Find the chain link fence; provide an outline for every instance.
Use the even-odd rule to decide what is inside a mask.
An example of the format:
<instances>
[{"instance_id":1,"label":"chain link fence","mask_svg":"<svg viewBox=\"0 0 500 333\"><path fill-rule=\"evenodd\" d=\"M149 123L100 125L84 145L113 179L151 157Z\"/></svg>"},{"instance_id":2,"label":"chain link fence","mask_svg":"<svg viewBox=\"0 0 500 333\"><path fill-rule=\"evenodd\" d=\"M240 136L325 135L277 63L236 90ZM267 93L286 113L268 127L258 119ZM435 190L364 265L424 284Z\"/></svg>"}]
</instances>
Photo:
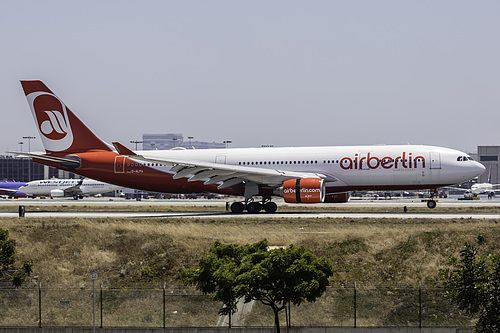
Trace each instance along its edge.
<instances>
[{"instance_id":1,"label":"chain link fence","mask_svg":"<svg viewBox=\"0 0 500 333\"><path fill-rule=\"evenodd\" d=\"M294 327L314 326L343 327L446 327L454 326L469 327L474 325L473 320L462 313L443 296L443 288L413 287L371 287L353 286L329 287L322 297L313 303L304 303L298 307L290 305L281 314L280 323ZM95 321L97 327L216 327L219 320L218 311L222 304L210 300L208 296L197 294L192 290L174 290L162 289L120 290L98 288L95 297ZM92 326L94 313L93 306L93 291L88 289L37 289L0 289L0 327L16 326L57 327ZM233 322L232 326L255 327L274 326L273 311L269 308L255 301L250 310L237 322Z\"/></svg>"}]
</instances>

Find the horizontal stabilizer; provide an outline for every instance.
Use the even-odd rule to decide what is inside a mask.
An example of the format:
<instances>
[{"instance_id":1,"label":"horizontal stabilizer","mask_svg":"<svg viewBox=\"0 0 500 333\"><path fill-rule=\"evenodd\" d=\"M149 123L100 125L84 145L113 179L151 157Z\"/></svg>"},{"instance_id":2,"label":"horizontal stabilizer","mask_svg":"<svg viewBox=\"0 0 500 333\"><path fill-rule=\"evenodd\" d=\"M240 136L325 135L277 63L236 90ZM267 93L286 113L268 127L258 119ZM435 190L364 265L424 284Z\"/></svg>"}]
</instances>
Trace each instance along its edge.
<instances>
[{"instance_id":1,"label":"horizontal stabilizer","mask_svg":"<svg viewBox=\"0 0 500 333\"><path fill-rule=\"evenodd\" d=\"M81 165L81 161L78 156L74 155L61 158L59 157L50 156L41 154L30 153L18 152L10 152L8 153L16 154L19 156L24 157L28 157L40 159L46 161L48 161L58 163L62 166L71 170L73 170L78 169Z\"/></svg>"}]
</instances>

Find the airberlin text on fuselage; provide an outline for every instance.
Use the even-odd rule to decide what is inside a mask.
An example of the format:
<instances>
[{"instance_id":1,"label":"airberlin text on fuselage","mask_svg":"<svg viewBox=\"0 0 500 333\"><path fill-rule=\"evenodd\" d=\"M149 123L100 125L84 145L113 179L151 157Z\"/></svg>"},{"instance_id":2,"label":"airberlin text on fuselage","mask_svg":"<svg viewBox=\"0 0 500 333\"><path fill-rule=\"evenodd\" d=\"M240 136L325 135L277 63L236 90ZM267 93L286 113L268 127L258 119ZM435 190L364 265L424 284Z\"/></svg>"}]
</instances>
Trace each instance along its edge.
<instances>
[{"instance_id":1,"label":"airberlin text on fuselage","mask_svg":"<svg viewBox=\"0 0 500 333\"><path fill-rule=\"evenodd\" d=\"M321 191L321 189L317 188L300 188L300 192L303 193L320 193ZM282 190L285 194L294 193L297 191L293 188L286 188Z\"/></svg>"},{"instance_id":2,"label":"airberlin text on fuselage","mask_svg":"<svg viewBox=\"0 0 500 333\"><path fill-rule=\"evenodd\" d=\"M371 153L363 154L360 158L359 154L355 154L353 158L345 157L340 160L340 167L345 170L354 169L360 170L363 169L376 169L380 167L385 169L398 168L425 168L425 158L422 156L412 156L412 153L403 152L401 155L395 158L388 156L380 158L376 156L372 156Z\"/></svg>"}]
</instances>

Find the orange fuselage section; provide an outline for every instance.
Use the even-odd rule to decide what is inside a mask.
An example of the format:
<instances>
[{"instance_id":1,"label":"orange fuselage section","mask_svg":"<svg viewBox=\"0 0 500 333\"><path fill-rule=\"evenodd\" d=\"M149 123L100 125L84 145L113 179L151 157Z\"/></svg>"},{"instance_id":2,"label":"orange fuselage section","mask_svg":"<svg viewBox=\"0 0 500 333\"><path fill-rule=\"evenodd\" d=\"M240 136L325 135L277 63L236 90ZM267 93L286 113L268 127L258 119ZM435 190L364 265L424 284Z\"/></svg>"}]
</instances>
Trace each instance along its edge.
<instances>
[{"instance_id":1,"label":"orange fuselage section","mask_svg":"<svg viewBox=\"0 0 500 333\"><path fill-rule=\"evenodd\" d=\"M167 193L217 193L231 195L243 195L243 189L235 190L231 188L220 190L217 189L217 185L204 185L202 181L195 181L189 182L187 178L183 178L175 180L172 178L172 174L162 171L157 168L149 166L143 163L139 163L128 158L111 151L94 150L86 152L67 155L52 155L50 156L61 158L71 156L78 156L81 161L81 166L73 170L62 167L59 163L33 158L35 162L61 169L64 169L82 176L121 186L145 191ZM163 166L167 171L170 167Z\"/></svg>"}]
</instances>

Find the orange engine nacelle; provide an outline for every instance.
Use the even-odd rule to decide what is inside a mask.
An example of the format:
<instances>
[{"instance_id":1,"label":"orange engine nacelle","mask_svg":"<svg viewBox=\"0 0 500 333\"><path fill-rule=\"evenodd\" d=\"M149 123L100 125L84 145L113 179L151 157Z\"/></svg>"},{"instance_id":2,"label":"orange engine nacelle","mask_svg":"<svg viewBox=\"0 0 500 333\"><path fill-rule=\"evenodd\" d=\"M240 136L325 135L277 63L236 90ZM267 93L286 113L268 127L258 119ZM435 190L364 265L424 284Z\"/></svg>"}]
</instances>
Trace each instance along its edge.
<instances>
[{"instance_id":1,"label":"orange engine nacelle","mask_svg":"<svg viewBox=\"0 0 500 333\"><path fill-rule=\"evenodd\" d=\"M323 179L317 178L302 178L300 179L291 179L284 181L283 186L283 197L285 202L290 203L320 203L324 202L325 194L325 188Z\"/></svg>"},{"instance_id":2,"label":"orange engine nacelle","mask_svg":"<svg viewBox=\"0 0 500 333\"><path fill-rule=\"evenodd\" d=\"M324 202L327 203L344 203L349 201L350 197L350 196L349 192L343 192L339 193L330 193L326 195Z\"/></svg>"}]
</instances>

